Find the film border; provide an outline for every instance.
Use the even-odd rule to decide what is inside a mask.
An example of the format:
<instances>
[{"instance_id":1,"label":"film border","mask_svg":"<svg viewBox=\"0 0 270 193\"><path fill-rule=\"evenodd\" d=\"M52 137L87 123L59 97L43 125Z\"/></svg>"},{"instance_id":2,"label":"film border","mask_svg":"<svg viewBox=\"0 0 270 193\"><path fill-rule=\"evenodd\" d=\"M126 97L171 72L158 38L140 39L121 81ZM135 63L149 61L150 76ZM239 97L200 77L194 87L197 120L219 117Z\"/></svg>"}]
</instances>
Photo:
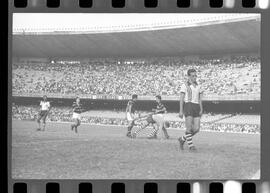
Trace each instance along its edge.
<instances>
[{"instance_id":1,"label":"film border","mask_svg":"<svg viewBox=\"0 0 270 193\"><path fill-rule=\"evenodd\" d=\"M9 34L8 51L8 73L11 74L11 63L10 59L12 56L11 37L12 17L12 13L26 12L33 13L43 12L58 13L58 12L65 13L73 13L77 12L88 13L217 13L215 12L224 13L261 13L261 41L262 85L261 89L262 91L261 100L262 104L261 110L262 128L267 128L270 124L270 122L267 116L270 114L269 105L270 92L267 84L270 80L268 73L270 70L268 64L270 60L269 49L270 51L270 40L269 36L270 32L270 27L269 23L270 19L270 15L269 10L263 10L255 8L254 9L248 8L244 8L239 5L232 9L220 8L211 8L208 6L202 6L198 8L178 8L172 4L161 4L156 8L143 8L141 5L143 0L137 0L139 5L135 5L133 4L124 8L112 8L109 6L96 5L91 8L75 8L67 6L68 7L53 8L39 7L33 8L29 7L25 8L13 8L13 1L9 1L9 13L8 30ZM261 181L267 180L269 181L270 177L270 169L269 165L270 161L269 151L270 143L268 137L270 134L270 130L266 129L262 129L261 136ZM24 182L30 184L36 180L17 180L11 179L11 117L8 116L8 188L9 192L12 192L12 187L15 182ZM114 180L86 180L94 184L104 183L121 182L132 185L145 183L137 180L132 181L128 180L121 180L118 179ZM8 80L8 115L11 114L11 78L9 75ZM49 180L52 181L59 182L64 184L69 183L76 184L78 180ZM160 184L169 184L174 183L177 181L159 180L151 180L152 182L156 182ZM43 183L47 180L38 180L38 181ZM260 182L259 180L255 180L256 185ZM186 180L179 180L178 182L182 182ZM250 181L254 182L254 180L245 180ZM107 0L102 2L108 2ZM232 178L227 180L233 180ZM189 180L188 182L193 182Z\"/></svg>"}]
</instances>

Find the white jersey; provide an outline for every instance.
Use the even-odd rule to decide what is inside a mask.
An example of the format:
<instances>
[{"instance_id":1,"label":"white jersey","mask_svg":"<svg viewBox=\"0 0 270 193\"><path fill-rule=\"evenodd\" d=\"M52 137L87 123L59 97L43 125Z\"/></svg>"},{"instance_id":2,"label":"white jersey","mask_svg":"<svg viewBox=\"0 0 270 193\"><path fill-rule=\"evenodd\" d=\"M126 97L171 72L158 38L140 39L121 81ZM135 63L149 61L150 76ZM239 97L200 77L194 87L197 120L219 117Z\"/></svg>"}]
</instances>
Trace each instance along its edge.
<instances>
[{"instance_id":1,"label":"white jersey","mask_svg":"<svg viewBox=\"0 0 270 193\"><path fill-rule=\"evenodd\" d=\"M50 106L50 102L46 101L41 101L40 103L41 109L42 111L46 111L49 110Z\"/></svg>"},{"instance_id":2,"label":"white jersey","mask_svg":"<svg viewBox=\"0 0 270 193\"><path fill-rule=\"evenodd\" d=\"M185 94L184 101L185 103L189 102L197 104L199 104L199 98L201 93L203 93L203 91L202 91L200 86L198 85L194 86L193 84L189 85L188 83L184 83L181 87L181 88L180 92Z\"/></svg>"}]
</instances>

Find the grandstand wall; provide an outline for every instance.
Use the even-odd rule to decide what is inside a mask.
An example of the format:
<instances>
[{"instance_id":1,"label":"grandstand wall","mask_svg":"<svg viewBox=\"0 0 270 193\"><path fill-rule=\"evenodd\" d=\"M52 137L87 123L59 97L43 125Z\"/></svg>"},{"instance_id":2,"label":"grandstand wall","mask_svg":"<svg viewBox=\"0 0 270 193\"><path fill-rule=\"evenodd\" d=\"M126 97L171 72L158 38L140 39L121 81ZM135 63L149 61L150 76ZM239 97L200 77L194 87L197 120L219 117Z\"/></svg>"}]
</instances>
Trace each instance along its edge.
<instances>
[{"instance_id":1,"label":"grandstand wall","mask_svg":"<svg viewBox=\"0 0 270 193\"><path fill-rule=\"evenodd\" d=\"M256 114L260 114L260 101L204 101L203 104L205 112L210 113L208 112L215 113L227 113ZM126 107L128 100L99 99L82 99L83 106L87 110L109 110L124 111ZM38 105L41 99L40 97L13 97L11 101L17 105ZM71 106L75 99L67 98L49 98L49 100L53 106ZM138 100L138 109L145 111L150 111L156 105L155 101L151 100ZM175 100L174 101L170 100L165 100L163 101L169 112L179 112L179 101Z\"/></svg>"}]
</instances>

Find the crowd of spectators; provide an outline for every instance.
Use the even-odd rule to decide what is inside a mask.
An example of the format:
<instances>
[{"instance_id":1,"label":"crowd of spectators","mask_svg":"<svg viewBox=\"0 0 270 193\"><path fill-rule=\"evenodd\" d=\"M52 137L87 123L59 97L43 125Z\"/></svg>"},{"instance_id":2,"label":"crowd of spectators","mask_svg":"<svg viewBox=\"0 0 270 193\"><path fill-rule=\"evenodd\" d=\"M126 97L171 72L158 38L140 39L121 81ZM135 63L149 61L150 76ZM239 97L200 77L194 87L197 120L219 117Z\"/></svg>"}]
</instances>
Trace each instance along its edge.
<instances>
[{"instance_id":1,"label":"crowd of spectators","mask_svg":"<svg viewBox=\"0 0 270 193\"><path fill-rule=\"evenodd\" d=\"M55 63L18 63L14 62L12 68L12 86L13 92L20 95L29 94L36 94L41 93L69 95L67 94L80 95L98 95L125 96L137 93L143 96L150 96L158 94L165 96L179 96L180 87L184 80L188 68L195 68L198 72L198 81L201 85L206 95L212 95L225 96L223 95L235 96L241 94L247 95L254 94L260 94L260 84L261 80L260 61L260 57L242 56L238 56L227 59L201 59L197 61L186 62L183 58L168 57L140 59L93 59L86 63L79 63L75 64L54 62Z\"/></svg>"},{"instance_id":2,"label":"crowd of spectators","mask_svg":"<svg viewBox=\"0 0 270 193\"><path fill-rule=\"evenodd\" d=\"M212 121L207 122L201 122L201 130L210 131L228 132L247 133L260 133L260 124L246 124L224 123L219 123ZM39 110L38 106L17 106L13 104L12 111L12 118L19 120L31 120L33 121L37 119L38 114ZM47 120L53 122L72 122L72 109L65 107L53 107L48 115ZM82 116L82 123L98 124L115 125L123 126L128 124L124 117L122 118L114 118L112 117L108 118L97 116ZM177 128L184 129L184 122L176 121L170 121L170 128Z\"/></svg>"}]
</instances>

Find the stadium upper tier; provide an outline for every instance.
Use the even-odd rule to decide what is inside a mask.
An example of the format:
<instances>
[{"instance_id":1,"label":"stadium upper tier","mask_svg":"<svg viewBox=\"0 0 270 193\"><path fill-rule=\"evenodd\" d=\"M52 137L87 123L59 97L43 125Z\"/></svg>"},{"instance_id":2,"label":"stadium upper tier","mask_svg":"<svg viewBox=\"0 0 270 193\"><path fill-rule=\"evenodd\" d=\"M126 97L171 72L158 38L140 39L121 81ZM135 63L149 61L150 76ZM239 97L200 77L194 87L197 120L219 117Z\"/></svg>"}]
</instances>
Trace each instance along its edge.
<instances>
[{"instance_id":1,"label":"stadium upper tier","mask_svg":"<svg viewBox=\"0 0 270 193\"><path fill-rule=\"evenodd\" d=\"M64 34L80 34L103 33L119 32L144 31L162 29L180 28L189 27L208 25L227 23L251 20L260 20L260 15L256 14L140 14L105 14L90 14L86 15L78 14L70 14L44 15L40 14L36 15L31 14L15 15L14 18L13 35L25 35ZM31 17L39 17L38 22ZM22 16L24 18L17 18ZM32 21L26 23L25 21ZM122 20L124 16L125 20Z\"/></svg>"},{"instance_id":2,"label":"stadium upper tier","mask_svg":"<svg viewBox=\"0 0 270 193\"><path fill-rule=\"evenodd\" d=\"M46 94L50 96L71 97L80 96L90 98L94 98L100 96L106 96L113 99L129 99L132 94L136 93L141 96L151 99L159 93L167 99L179 100L180 87L183 83L186 76L187 69L194 68L198 70L198 81L204 91L204 99L213 100L260 100L260 86L261 80L260 59L256 57L239 56L231 59L206 59L188 63L181 58L153 58L132 60L102 59L91 60L87 63L81 64L53 63L40 63L36 64L22 63L14 63L12 66L13 95L32 96L39 96Z\"/></svg>"},{"instance_id":3,"label":"stadium upper tier","mask_svg":"<svg viewBox=\"0 0 270 193\"><path fill-rule=\"evenodd\" d=\"M94 20L90 20L84 19L84 21L92 21L85 24L64 25L69 18L63 17L62 23L57 23L53 25L47 25L41 21L37 21L36 26L31 25L27 27L15 25L13 29L13 56L18 57L69 58L109 57L118 56L138 57L147 56L177 56L201 54L209 54L241 52L255 52L259 51L260 45L260 16L256 14L204 14L193 16L183 14L167 18L165 13L163 18L158 18L154 21L148 21L147 16L138 20L126 20L121 19L122 23L103 24L101 19L101 24L91 25ZM128 15L123 17L129 17ZM122 22L128 21L128 23Z\"/></svg>"}]
</instances>

